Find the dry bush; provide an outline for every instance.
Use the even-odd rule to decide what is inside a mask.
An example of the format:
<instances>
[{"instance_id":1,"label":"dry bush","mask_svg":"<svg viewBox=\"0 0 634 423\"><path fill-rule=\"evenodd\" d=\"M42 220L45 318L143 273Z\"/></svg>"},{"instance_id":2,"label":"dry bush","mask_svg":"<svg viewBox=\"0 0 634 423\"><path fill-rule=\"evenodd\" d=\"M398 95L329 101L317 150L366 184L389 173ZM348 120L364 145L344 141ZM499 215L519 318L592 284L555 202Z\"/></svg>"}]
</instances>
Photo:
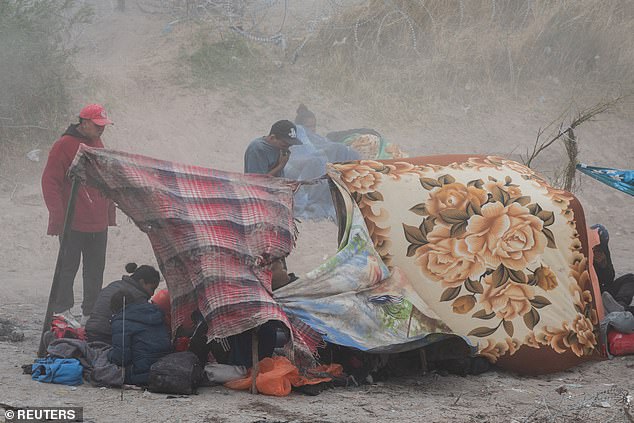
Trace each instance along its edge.
<instances>
[{"instance_id":1,"label":"dry bush","mask_svg":"<svg viewBox=\"0 0 634 423\"><path fill-rule=\"evenodd\" d=\"M308 70L312 69L316 84L363 98L365 103L385 111L415 110L434 100L453 98L465 103L474 104L493 93L505 93L512 96L519 96L546 82L556 89L576 93L604 93L608 90L618 91L634 86L634 11L629 0L580 0L572 2L564 0L439 0L399 1L371 0L362 6L352 7L324 26L304 50Z\"/></svg>"},{"instance_id":2,"label":"dry bush","mask_svg":"<svg viewBox=\"0 0 634 423\"><path fill-rule=\"evenodd\" d=\"M0 156L3 164L10 162L14 156L36 147L41 139L50 140L59 132L60 120L68 116L69 95L67 87L71 79L77 76L70 62L73 50L67 46L69 31L74 24L87 21L90 17L90 10L85 7L76 7L72 0L0 0L0 91L2 95L0 102Z\"/></svg>"}]
</instances>

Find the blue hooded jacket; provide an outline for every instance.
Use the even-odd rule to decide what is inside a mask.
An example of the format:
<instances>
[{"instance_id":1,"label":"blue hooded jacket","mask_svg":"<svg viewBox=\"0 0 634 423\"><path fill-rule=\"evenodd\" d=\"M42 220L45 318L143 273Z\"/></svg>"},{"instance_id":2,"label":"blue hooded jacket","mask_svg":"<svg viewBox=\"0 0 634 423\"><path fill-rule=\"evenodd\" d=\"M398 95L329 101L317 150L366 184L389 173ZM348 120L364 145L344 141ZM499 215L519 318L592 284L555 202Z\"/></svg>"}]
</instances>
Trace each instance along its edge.
<instances>
[{"instance_id":1,"label":"blue hooded jacket","mask_svg":"<svg viewBox=\"0 0 634 423\"><path fill-rule=\"evenodd\" d=\"M115 315L112 320L112 350L108 353L108 357L111 362L117 365L126 367L125 384L147 385L150 367L159 359L172 351L170 336L164 322L163 312L155 305L150 303L143 304L131 304L125 308L125 335L123 329L123 311Z\"/></svg>"},{"instance_id":2,"label":"blue hooded jacket","mask_svg":"<svg viewBox=\"0 0 634 423\"><path fill-rule=\"evenodd\" d=\"M85 326L86 334L88 342L100 341L109 344L112 342L111 321L113 314L110 310L112 297L119 291L125 290L127 294L126 298L127 304L140 303L147 303L152 296L144 290L139 282L127 275L123 275L121 280L112 282L101 290L94 306L91 314Z\"/></svg>"}]
</instances>

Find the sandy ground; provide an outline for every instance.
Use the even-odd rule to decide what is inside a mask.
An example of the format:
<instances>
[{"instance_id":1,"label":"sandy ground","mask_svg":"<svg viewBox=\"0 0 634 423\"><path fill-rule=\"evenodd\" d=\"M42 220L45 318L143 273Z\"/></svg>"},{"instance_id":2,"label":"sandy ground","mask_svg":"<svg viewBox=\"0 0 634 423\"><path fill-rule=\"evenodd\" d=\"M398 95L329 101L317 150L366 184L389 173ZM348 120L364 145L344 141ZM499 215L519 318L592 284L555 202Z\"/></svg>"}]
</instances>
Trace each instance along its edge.
<instances>
[{"instance_id":1,"label":"sandy ground","mask_svg":"<svg viewBox=\"0 0 634 423\"><path fill-rule=\"evenodd\" d=\"M326 391L316 398L294 394L286 398L273 398L230 391L221 387L201 389L198 396L170 399L163 395L128 390L122 400L120 391L83 386L76 388L35 383L21 373L20 366L34 360L57 253L57 241L45 235L47 214L40 192L39 179L47 151L43 151L40 163L18 157L19 179L0 182L0 291L0 318L12 319L26 335L23 343L0 342L0 403L21 406L83 405L87 421L288 422L424 421L435 422L629 421L622 407L627 392L634 392L634 356L587 364L559 374L530 378L494 371L475 377L440 376L434 373L394 379L388 382ZM274 120L293 117L298 102L318 99L308 105L319 114L321 131L373 125L374 119L351 106L337 105L311 93L303 93L301 75L289 81L289 94L284 100L240 97L230 92L195 90L176 83L174 61L185 29L163 33L167 19L130 10L124 16L113 11L109 2L98 2L96 22L84 29L77 66L84 77L75 92L77 108L89 101L106 102L117 125L108 129L103 139L108 147L232 171L241 171L243 151L250 140L266 132ZM535 130L551 119L554 111L537 101L533 104L511 105L495 111L447 110L423 117L405 129L388 123L378 129L414 155L468 152L514 156L533 144ZM610 229L613 260L618 274L632 272L631 255L634 245L632 198L583 177L578 195L584 205L588 224L603 222ZM579 129L582 161L630 169L634 160L631 137L634 122L617 114ZM156 262L146 237L121 213L118 226L110 231L105 282L120 278L125 262L150 263ZM308 272L336 249L336 229L333 223L301 223L297 248L288 261L292 272ZM81 299L81 283L76 281L76 303ZM556 164L556 158L542 163L545 169Z\"/></svg>"}]
</instances>

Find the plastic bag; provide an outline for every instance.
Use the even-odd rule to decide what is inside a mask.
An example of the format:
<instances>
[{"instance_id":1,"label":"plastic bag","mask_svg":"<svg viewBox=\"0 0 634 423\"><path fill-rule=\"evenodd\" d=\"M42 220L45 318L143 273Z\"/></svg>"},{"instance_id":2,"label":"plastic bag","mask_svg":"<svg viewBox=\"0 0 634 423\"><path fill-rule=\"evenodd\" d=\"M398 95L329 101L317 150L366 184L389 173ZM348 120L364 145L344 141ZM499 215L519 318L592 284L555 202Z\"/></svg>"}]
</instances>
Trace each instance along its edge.
<instances>
[{"instance_id":1,"label":"plastic bag","mask_svg":"<svg viewBox=\"0 0 634 423\"><path fill-rule=\"evenodd\" d=\"M340 376L343 372L341 365L335 364L324 366L320 366L314 369L308 371L306 376L301 376L298 370L286 357L265 358L259 362L259 373L256 378L256 385L258 392L266 395L279 396L287 396L291 391L293 386L297 387L310 384L316 384L324 382L328 382L332 380L331 376ZM251 386L251 369L245 378L225 383L225 387L238 390L248 390Z\"/></svg>"},{"instance_id":2,"label":"plastic bag","mask_svg":"<svg viewBox=\"0 0 634 423\"><path fill-rule=\"evenodd\" d=\"M260 361L258 374L256 378L256 386L259 392L266 395L279 396L286 396L290 393L292 388L291 381L299 378L299 371L289 360L284 357L277 357L269 358L267 357ZM251 386L251 369L245 378L225 383L225 386L232 389L241 390L248 390Z\"/></svg>"},{"instance_id":3,"label":"plastic bag","mask_svg":"<svg viewBox=\"0 0 634 423\"><path fill-rule=\"evenodd\" d=\"M208 382L216 384L221 384L236 380L245 378L247 374L247 369L243 366L230 365L217 363L210 364L207 364L204 369L207 376Z\"/></svg>"}]
</instances>

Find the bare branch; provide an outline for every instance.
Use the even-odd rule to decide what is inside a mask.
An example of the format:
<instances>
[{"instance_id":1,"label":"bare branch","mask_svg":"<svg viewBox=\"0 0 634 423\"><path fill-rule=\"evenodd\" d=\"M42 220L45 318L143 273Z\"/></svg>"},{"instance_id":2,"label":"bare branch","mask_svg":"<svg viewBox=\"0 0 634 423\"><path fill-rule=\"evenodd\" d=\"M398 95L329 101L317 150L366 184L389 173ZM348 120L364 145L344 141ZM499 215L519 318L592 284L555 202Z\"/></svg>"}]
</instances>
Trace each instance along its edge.
<instances>
[{"instance_id":1,"label":"bare branch","mask_svg":"<svg viewBox=\"0 0 634 423\"><path fill-rule=\"evenodd\" d=\"M547 130L552 127L557 123L562 121L569 112L571 106L570 105L565 109L554 119L550 122L544 127L539 129L537 134L536 141L533 147L533 150L530 155L528 155L522 159L523 163L530 167L530 164L534 158L538 154L538 150L540 146L539 141L540 139Z\"/></svg>"},{"instance_id":2,"label":"bare branch","mask_svg":"<svg viewBox=\"0 0 634 423\"><path fill-rule=\"evenodd\" d=\"M539 129L533 149L530 155L523 159L524 164L529 167L539 154L565 135L568 137L570 132L582 124L593 119L596 116L602 113L610 111L616 104L620 102L626 97L631 94L619 96L609 101L604 101L586 109L581 111L573 121L568 126L564 128L564 124L560 120L567 111L561 114L557 119L558 120L552 122L544 129ZM558 134L547 141L543 142L539 142L541 137L547 128L553 125L556 121L560 121Z\"/></svg>"}]
</instances>

